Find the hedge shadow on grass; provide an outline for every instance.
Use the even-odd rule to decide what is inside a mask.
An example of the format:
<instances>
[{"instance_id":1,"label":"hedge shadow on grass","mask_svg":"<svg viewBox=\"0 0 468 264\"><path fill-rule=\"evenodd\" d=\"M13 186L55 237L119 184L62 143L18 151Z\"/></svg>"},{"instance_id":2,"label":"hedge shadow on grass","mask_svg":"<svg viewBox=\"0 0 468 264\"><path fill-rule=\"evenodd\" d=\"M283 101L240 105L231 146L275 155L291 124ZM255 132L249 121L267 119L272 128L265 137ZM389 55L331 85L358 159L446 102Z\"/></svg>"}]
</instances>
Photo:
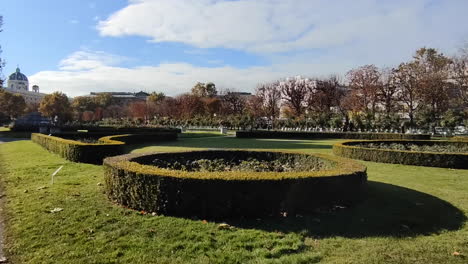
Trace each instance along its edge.
<instances>
[{"instance_id":1,"label":"hedge shadow on grass","mask_svg":"<svg viewBox=\"0 0 468 264\"><path fill-rule=\"evenodd\" d=\"M125 146L125 152L128 153L141 148L155 146L180 146L182 141L184 147L189 148L196 148L209 149L213 148L220 149L266 149L264 150L273 149L288 149L292 150L299 149L306 149L329 150L333 147L331 144L315 142L311 140L281 139L249 139L230 137L217 137L208 139L200 138L181 138L175 143L169 142L165 142L161 144L138 144Z\"/></svg>"},{"instance_id":2,"label":"hedge shadow on grass","mask_svg":"<svg viewBox=\"0 0 468 264\"><path fill-rule=\"evenodd\" d=\"M463 212L451 204L431 195L395 185L372 181L368 181L368 199L349 208L320 211L312 215L307 215L300 217L268 218L259 220L240 219L228 221L227 223L240 228L257 229L269 231L294 232L304 233L309 236L321 238L338 236L350 238L379 237L405 237L438 233L444 230L459 230L467 219Z\"/></svg>"}]
</instances>

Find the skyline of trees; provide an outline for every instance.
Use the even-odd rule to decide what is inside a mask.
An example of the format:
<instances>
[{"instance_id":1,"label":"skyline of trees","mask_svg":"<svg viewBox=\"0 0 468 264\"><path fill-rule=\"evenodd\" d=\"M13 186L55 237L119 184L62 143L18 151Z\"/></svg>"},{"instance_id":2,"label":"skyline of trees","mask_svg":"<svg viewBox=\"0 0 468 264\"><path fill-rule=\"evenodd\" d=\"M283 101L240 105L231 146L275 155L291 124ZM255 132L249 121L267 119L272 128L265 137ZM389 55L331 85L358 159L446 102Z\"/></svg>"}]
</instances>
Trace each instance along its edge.
<instances>
[{"instance_id":1,"label":"skyline of trees","mask_svg":"<svg viewBox=\"0 0 468 264\"><path fill-rule=\"evenodd\" d=\"M170 97L161 92L152 92L145 101L133 101L126 104L119 103L108 93L102 93L93 97L81 96L73 99L68 110L68 119L83 122L98 122L104 119L135 119L147 124L173 120L183 124L195 120L203 120L212 125L230 123L234 120L253 127L278 127L293 123L297 126L338 128L343 130L362 129L395 129L402 126L432 128L439 125L450 126L467 123L468 91L467 84L468 48L461 50L457 56L450 58L432 48L421 48L416 51L412 59L393 68L380 68L374 65L365 65L349 70L344 79L336 75L325 78L302 77L298 76L265 83L260 83L253 94L249 96L231 89L219 93L214 83L196 83L188 93ZM38 108L47 116L51 116L45 108L50 97ZM66 120L66 115L62 115L61 119ZM279 120L280 116L289 120ZM408 122L403 122L408 117Z\"/></svg>"}]
</instances>

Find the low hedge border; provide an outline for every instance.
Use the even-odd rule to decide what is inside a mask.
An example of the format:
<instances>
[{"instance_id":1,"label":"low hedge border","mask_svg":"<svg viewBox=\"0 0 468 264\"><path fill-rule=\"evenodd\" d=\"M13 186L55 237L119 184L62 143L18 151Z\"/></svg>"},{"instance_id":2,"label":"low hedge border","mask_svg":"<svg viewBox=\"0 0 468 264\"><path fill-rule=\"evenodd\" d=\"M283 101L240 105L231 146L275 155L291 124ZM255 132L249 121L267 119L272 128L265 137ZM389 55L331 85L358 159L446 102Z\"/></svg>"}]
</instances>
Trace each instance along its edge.
<instances>
[{"instance_id":1,"label":"low hedge border","mask_svg":"<svg viewBox=\"0 0 468 264\"><path fill-rule=\"evenodd\" d=\"M468 136L455 136L450 139L452 141L464 141L468 142Z\"/></svg>"},{"instance_id":2,"label":"low hedge border","mask_svg":"<svg viewBox=\"0 0 468 264\"><path fill-rule=\"evenodd\" d=\"M276 216L283 212L290 214L310 212L318 207L334 204L350 204L365 197L367 181L366 167L351 160L330 156L314 154L313 156L335 164L333 169L307 172L240 172L236 171L210 172L191 172L165 169L141 163L148 163L162 155L179 155L180 153L166 153L132 154L113 157L104 159L106 193L111 200L126 207L164 215L183 216L192 216L212 218L263 216L261 215ZM212 154L220 158L242 152L249 154L253 152L227 150L211 150ZM195 156L206 155L208 151L190 151L183 154L189 153ZM291 152L280 152L289 154L312 155L307 154Z\"/></svg>"},{"instance_id":3,"label":"low hedge border","mask_svg":"<svg viewBox=\"0 0 468 264\"><path fill-rule=\"evenodd\" d=\"M356 145L367 143L387 143L385 144L398 143L403 144L408 143L422 145L431 144L429 145L441 144L445 145L450 144L467 144L466 142L444 141L433 141L419 140L415 141L411 140L370 140L366 141L349 141L338 143L333 146L333 154L343 157L368 161L387 163L410 165L449 168L468 169L468 153L453 153L431 152L421 152L401 150L381 149L361 147Z\"/></svg>"},{"instance_id":4,"label":"low hedge border","mask_svg":"<svg viewBox=\"0 0 468 264\"><path fill-rule=\"evenodd\" d=\"M383 139L400 139L423 140L428 140L432 137L428 134L409 134L387 133L379 133L357 132L301 132L279 131L236 131L236 137L241 138L287 138L316 139L366 139L370 140Z\"/></svg>"},{"instance_id":5,"label":"low hedge border","mask_svg":"<svg viewBox=\"0 0 468 264\"><path fill-rule=\"evenodd\" d=\"M123 154L125 144L130 144L176 140L177 136L177 132L159 132L161 133L141 134L137 134L115 135L99 138L98 143L86 143L70 139L66 139L59 137L35 133L31 134L31 140L45 148L51 152L55 153L64 158L71 161L76 162L96 164L102 164L103 159L107 157Z\"/></svg>"}]
</instances>

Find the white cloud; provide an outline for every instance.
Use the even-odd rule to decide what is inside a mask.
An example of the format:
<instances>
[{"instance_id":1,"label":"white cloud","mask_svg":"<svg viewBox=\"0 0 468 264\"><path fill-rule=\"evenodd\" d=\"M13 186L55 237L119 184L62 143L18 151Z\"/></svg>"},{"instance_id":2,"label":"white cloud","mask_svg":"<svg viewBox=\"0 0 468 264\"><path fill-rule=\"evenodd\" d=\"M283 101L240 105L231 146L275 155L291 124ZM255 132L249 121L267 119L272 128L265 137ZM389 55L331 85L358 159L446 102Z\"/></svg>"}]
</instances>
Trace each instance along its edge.
<instances>
[{"instance_id":1,"label":"white cloud","mask_svg":"<svg viewBox=\"0 0 468 264\"><path fill-rule=\"evenodd\" d=\"M100 51L81 50L74 53L69 56L61 61L59 65L60 70L69 71L89 70L107 66L117 65L129 59L123 56L119 56Z\"/></svg>"},{"instance_id":2,"label":"white cloud","mask_svg":"<svg viewBox=\"0 0 468 264\"><path fill-rule=\"evenodd\" d=\"M259 67L247 67L239 68L217 65L217 61L229 64L224 58L210 58L214 67L200 67L182 62L166 63L127 68L121 66L128 58L101 52L86 50L75 52L60 62L58 71L43 71L35 74L29 78L45 92L60 90L72 96L83 95L93 91L162 91L171 96L189 91L195 82L213 81L221 88L233 88L243 91L253 91L258 83L295 75L318 76L334 73L342 74L356 66L373 63L379 66L394 66L403 61L410 59L415 50L424 46L434 47L449 54L468 36L468 28L464 26L468 0L443 1L439 0L340 0L240 0L232 1L210 0L129 0L129 5L97 24L100 35L116 37L134 35L149 37L153 42L179 42L194 46L182 52L200 56L213 53L207 48L220 47L234 49L260 54L270 65Z\"/></svg>"},{"instance_id":3,"label":"white cloud","mask_svg":"<svg viewBox=\"0 0 468 264\"><path fill-rule=\"evenodd\" d=\"M60 62L60 71L43 71L30 76L31 83L38 84L43 92L49 93L55 91L61 91L70 96L76 96L88 94L92 92L101 91L161 91L169 95L176 95L187 92L197 81L204 82L212 81L220 88L228 88L243 91L253 91L258 83L277 79L287 76L291 76L299 74L308 75L312 72L319 74L325 74L334 70L342 71L349 65L331 65L320 61L316 64L304 63L284 63L280 65L275 65L260 67L251 67L240 69L228 66L208 67L200 67L185 63L167 63L156 66L144 66L129 68L117 66L126 58L106 53L87 50L76 52Z\"/></svg>"},{"instance_id":4,"label":"white cloud","mask_svg":"<svg viewBox=\"0 0 468 264\"><path fill-rule=\"evenodd\" d=\"M404 41L411 45L417 42L423 42L427 45L436 44L445 45L437 39L443 39L456 33L468 34L468 29L459 26L465 23L466 10L468 10L468 1L460 0L449 1L417 0L412 1L400 0L391 1L383 0L331 0L242 0L232 1L210 0L131 0L128 6L113 14L107 19L99 22L98 29L102 36L119 36L136 35L149 37L155 42L182 42L201 48L225 47L259 53L281 52L317 48L328 48L352 45L357 41L367 44L375 40L396 43Z\"/></svg>"}]
</instances>

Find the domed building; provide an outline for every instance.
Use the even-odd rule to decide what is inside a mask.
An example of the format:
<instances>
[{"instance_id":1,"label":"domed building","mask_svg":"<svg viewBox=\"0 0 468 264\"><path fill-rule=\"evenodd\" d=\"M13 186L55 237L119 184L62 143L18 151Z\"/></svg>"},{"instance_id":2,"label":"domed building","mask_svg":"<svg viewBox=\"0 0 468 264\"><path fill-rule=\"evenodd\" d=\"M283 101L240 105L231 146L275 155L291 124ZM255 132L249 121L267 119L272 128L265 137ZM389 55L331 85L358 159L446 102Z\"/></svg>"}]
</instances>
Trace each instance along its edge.
<instances>
[{"instance_id":1,"label":"domed building","mask_svg":"<svg viewBox=\"0 0 468 264\"><path fill-rule=\"evenodd\" d=\"M46 94L39 92L39 86L33 84L32 90L34 91L29 91L29 81L26 75L24 75L17 66L16 72L12 73L9 77L7 81L7 85L4 89L11 93L18 94L22 95L25 100L26 104L39 104L43 98Z\"/></svg>"},{"instance_id":2,"label":"domed building","mask_svg":"<svg viewBox=\"0 0 468 264\"><path fill-rule=\"evenodd\" d=\"M17 66L16 72L11 74L8 79L8 86L9 90L19 90L28 91L29 83L27 76L20 72L19 66L18 68Z\"/></svg>"}]
</instances>

